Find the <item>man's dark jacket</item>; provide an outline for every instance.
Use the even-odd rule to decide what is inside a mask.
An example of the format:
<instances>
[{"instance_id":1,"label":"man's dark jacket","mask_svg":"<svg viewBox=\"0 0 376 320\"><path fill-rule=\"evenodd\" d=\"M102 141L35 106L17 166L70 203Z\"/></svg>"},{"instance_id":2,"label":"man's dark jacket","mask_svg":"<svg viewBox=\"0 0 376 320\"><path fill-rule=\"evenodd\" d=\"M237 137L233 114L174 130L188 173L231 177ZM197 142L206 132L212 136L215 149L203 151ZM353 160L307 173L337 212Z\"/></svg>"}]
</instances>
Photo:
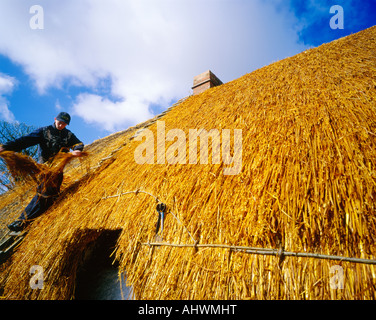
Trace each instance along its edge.
<instances>
[{"instance_id":1,"label":"man's dark jacket","mask_svg":"<svg viewBox=\"0 0 376 320\"><path fill-rule=\"evenodd\" d=\"M49 126L40 128L27 135L13 141L8 142L3 145L3 147L5 150L18 152L29 147L39 144L40 150L40 162L44 163L57 154L63 148L83 151L84 145L72 132L65 128L62 130L58 130L55 126L55 124Z\"/></svg>"}]
</instances>

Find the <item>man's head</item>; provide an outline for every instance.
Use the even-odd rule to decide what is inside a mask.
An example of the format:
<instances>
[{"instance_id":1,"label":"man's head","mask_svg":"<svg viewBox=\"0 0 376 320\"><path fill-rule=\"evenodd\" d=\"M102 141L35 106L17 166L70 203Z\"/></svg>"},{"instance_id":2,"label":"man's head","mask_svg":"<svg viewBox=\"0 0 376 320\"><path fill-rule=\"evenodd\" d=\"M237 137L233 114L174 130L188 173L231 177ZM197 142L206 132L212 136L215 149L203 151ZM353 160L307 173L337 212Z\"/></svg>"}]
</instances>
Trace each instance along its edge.
<instances>
[{"instance_id":1,"label":"man's head","mask_svg":"<svg viewBox=\"0 0 376 320\"><path fill-rule=\"evenodd\" d=\"M58 130L62 130L68 125L69 125L71 118L69 114L65 112L60 112L55 119L55 125Z\"/></svg>"}]
</instances>

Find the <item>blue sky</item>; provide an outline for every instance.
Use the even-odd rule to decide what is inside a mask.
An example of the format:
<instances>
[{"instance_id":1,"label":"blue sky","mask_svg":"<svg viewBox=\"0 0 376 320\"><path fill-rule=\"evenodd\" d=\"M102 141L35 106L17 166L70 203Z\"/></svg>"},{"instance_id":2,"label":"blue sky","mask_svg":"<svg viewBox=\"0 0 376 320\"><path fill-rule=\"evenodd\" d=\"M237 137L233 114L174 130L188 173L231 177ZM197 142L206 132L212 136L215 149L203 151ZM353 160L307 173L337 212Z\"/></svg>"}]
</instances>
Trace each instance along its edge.
<instances>
[{"instance_id":1,"label":"blue sky","mask_svg":"<svg viewBox=\"0 0 376 320\"><path fill-rule=\"evenodd\" d=\"M194 76L210 69L225 83L271 63L372 26L376 24L376 0L359 1L355 0L263 0L132 0L128 1L108 0L40 0L36 2L28 0L0 0L0 120L17 121L38 127L49 125L60 110L72 114L72 122L69 127L85 144L148 119L161 112L177 100L190 94ZM343 7L344 29L331 29L330 22L339 12L330 13L330 8L335 5ZM36 4L43 9L43 13L29 10Z\"/></svg>"}]
</instances>

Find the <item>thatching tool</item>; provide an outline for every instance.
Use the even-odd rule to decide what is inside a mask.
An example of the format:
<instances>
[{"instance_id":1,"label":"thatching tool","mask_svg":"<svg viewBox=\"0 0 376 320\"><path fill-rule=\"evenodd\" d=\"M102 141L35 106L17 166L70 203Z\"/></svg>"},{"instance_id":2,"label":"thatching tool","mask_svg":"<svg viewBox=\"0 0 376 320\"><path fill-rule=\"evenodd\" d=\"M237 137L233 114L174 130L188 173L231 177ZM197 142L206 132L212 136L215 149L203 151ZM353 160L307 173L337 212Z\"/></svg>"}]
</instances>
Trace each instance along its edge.
<instances>
[{"instance_id":1,"label":"thatching tool","mask_svg":"<svg viewBox=\"0 0 376 320\"><path fill-rule=\"evenodd\" d=\"M166 204L162 203L158 203L156 209L158 213L158 218L156 226L156 240L158 240L162 241L163 239L162 237L164 224L164 220L167 207ZM158 236L158 232L161 227L161 236Z\"/></svg>"}]
</instances>

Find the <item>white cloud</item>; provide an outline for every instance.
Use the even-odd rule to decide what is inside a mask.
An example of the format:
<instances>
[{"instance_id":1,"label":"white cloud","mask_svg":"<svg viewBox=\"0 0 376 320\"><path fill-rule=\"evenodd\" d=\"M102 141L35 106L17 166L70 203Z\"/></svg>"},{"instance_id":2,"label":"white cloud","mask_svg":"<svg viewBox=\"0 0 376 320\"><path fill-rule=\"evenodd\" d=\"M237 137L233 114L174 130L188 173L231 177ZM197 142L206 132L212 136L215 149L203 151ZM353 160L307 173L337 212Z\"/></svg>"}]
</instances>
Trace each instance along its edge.
<instances>
[{"instance_id":1,"label":"white cloud","mask_svg":"<svg viewBox=\"0 0 376 320\"><path fill-rule=\"evenodd\" d=\"M83 92L76 97L72 112L87 121L107 130L116 130L129 123L135 123L151 116L150 105L158 103L165 107L173 99L181 98L189 94L194 76L208 69L212 70L224 83L262 66L297 53L306 49L298 43L293 15L277 13L271 2L251 1L191 0L144 0L131 1L117 0L64 0L41 0L37 3L44 8L44 30L32 30L29 25L31 3L26 0L2 0L0 6L0 30L9 30L0 36L0 52L23 66L25 70L34 80L39 92L43 93L51 87L58 87L67 82L83 87ZM111 79L111 86L106 96L99 92L104 79Z\"/></svg>"},{"instance_id":2,"label":"white cloud","mask_svg":"<svg viewBox=\"0 0 376 320\"><path fill-rule=\"evenodd\" d=\"M17 83L16 79L13 78L5 75L0 74L0 117L1 119L6 121L11 122L15 121L15 118L13 114L9 109L9 104L7 99L6 98L7 95L11 94L14 88Z\"/></svg>"},{"instance_id":3,"label":"white cloud","mask_svg":"<svg viewBox=\"0 0 376 320\"><path fill-rule=\"evenodd\" d=\"M12 92L15 85L17 81L12 77L8 77L10 76L0 74L0 93L3 94L8 94Z\"/></svg>"},{"instance_id":4,"label":"white cloud","mask_svg":"<svg viewBox=\"0 0 376 320\"><path fill-rule=\"evenodd\" d=\"M136 123L152 116L142 102L135 100L130 100L117 102L113 102L106 98L92 94L80 94L77 100L77 104L74 105L75 114L83 118L87 123L100 124L102 128L109 131L113 131L119 128L123 123Z\"/></svg>"}]
</instances>

